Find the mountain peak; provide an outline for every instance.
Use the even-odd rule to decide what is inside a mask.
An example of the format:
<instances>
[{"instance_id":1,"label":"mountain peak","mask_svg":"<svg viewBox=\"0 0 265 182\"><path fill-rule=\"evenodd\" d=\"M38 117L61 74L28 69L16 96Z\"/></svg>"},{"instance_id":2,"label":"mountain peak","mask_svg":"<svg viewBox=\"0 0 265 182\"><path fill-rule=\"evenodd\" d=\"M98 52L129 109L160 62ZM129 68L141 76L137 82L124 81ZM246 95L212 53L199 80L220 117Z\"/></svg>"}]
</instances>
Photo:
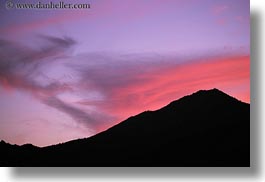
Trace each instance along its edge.
<instances>
[{"instance_id":1,"label":"mountain peak","mask_svg":"<svg viewBox=\"0 0 265 182\"><path fill-rule=\"evenodd\" d=\"M216 88L212 88L214 89L204 90L200 90L194 93L194 94L199 93L218 93L228 95L226 94L220 90Z\"/></svg>"},{"instance_id":2,"label":"mountain peak","mask_svg":"<svg viewBox=\"0 0 265 182\"><path fill-rule=\"evenodd\" d=\"M183 104L188 107L192 107L196 105L198 106L206 104L219 104L217 105L224 104L228 104L240 102L242 102L235 98L216 88L212 88L214 89L204 90L200 90L189 95L183 97L170 103L168 106L171 106L176 107L174 106L181 104L183 107Z\"/></svg>"},{"instance_id":3,"label":"mountain peak","mask_svg":"<svg viewBox=\"0 0 265 182\"><path fill-rule=\"evenodd\" d=\"M212 88L214 89L204 90L200 90L190 95L187 96L189 96L198 95L208 97L215 97L215 99L222 98L220 97L225 98L223 97L230 98L236 100L237 100L237 99L233 97L218 89L216 88Z\"/></svg>"}]
</instances>

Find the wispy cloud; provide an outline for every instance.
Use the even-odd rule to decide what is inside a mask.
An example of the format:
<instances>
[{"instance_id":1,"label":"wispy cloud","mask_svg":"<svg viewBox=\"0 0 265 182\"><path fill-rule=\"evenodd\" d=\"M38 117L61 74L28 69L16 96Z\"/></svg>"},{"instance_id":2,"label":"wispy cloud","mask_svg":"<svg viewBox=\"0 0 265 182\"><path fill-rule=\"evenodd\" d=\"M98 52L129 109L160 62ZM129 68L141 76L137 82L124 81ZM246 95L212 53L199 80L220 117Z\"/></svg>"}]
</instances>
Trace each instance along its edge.
<instances>
[{"instance_id":1,"label":"wispy cloud","mask_svg":"<svg viewBox=\"0 0 265 182\"><path fill-rule=\"evenodd\" d=\"M59 38L60 37L44 36L43 35L39 37L43 40L43 46L37 49L33 49L28 47L4 40L0 40L0 55L1 59L0 64L0 82L1 86L8 90L19 90L30 93L37 99L41 102L66 114L73 118L77 122L88 126L92 128L96 123L95 119L88 114L82 110L66 103L62 101L57 96L62 93L72 91L72 86L67 83L63 82L54 79L45 84L35 80L43 70L42 69L50 66L50 63L56 61L58 57L62 58L66 57L67 53L71 47L72 47L77 43L72 39L67 37Z\"/></svg>"},{"instance_id":2,"label":"wispy cloud","mask_svg":"<svg viewBox=\"0 0 265 182\"><path fill-rule=\"evenodd\" d=\"M57 109L62 112L67 114L71 117L76 121L85 124L83 125L88 125L88 127L93 128L97 123L97 121L87 113L83 111L82 110L72 106L71 105L64 102L58 98L53 96L49 96L51 97L44 98L43 101L43 102L49 106Z\"/></svg>"},{"instance_id":3,"label":"wispy cloud","mask_svg":"<svg viewBox=\"0 0 265 182\"><path fill-rule=\"evenodd\" d=\"M228 92L234 88L245 86L239 95L243 101L249 101L249 65L249 56L208 56L197 59L191 59L186 57L170 56L165 56L153 54L132 54L122 55L110 53L89 53L82 55L73 55L69 54L70 50L78 43L69 37L54 37L41 35L39 37L42 41L39 48L31 48L20 45L16 43L3 40L0 41L0 55L1 59L0 66L0 84L7 89L15 89L30 93L32 95L42 103L67 115L72 118L75 122L97 132L103 130L112 125L125 118L143 111L157 109L182 96L200 89L206 89L216 87ZM56 72L58 74L63 75L67 74L66 68L74 73L74 80L70 82L66 80L53 78L45 82L36 79L45 75L52 78L54 76L43 72L53 65L54 62L58 62ZM237 92L231 92L232 96L240 92L236 88ZM246 92L245 96L242 92Z\"/></svg>"}]
</instances>

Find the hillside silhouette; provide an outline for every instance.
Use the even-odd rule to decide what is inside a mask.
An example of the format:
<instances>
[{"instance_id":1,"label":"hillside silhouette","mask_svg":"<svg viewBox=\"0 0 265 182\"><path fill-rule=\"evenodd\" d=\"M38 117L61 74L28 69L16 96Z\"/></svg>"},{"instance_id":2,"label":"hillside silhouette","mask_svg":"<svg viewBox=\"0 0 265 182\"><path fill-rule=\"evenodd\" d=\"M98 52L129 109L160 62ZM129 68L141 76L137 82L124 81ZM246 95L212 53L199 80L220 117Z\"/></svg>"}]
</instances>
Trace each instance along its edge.
<instances>
[{"instance_id":1,"label":"hillside silhouette","mask_svg":"<svg viewBox=\"0 0 265 182\"><path fill-rule=\"evenodd\" d=\"M0 166L177 166L181 167L196 166L216 166L245 167L250 166L250 105L242 102L228 95L217 89L210 90L201 90L193 94L172 102L168 105L156 111L146 111L130 118L112 127L107 130L89 138L70 141L65 143L41 148L33 146L29 144L21 146L8 144L3 141L0 144L1 155L0 158Z\"/></svg>"}]
</instances>

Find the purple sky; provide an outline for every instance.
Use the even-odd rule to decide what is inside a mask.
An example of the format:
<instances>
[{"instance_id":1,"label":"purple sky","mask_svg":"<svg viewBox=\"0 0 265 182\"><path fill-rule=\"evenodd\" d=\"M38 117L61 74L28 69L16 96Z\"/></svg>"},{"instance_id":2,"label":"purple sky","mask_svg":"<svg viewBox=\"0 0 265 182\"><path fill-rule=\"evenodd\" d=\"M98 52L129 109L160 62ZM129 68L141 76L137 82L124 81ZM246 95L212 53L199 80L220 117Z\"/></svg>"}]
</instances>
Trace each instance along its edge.
<instances>
[{"instance_id":1,"label":"purple sky","mask_svg":"<svg viewBox=\"0 0 265 182\"><path fill-rule=\"evenodd\" d=\"M176 99L200 89L207 89L216 87L246 102L250 102L249 68L250 40L250 13L248 0L151 0L81 0L77 1L64 1L75 3L90 3L91 8L82 10L4 10L4 1L1 1L0 15L0 139L17 144L32 143L39 146L43 146L78 138L88 137L142 111L157 109ZM13 2L37 2L33 1L13 0Z\"/></svg>"}]
</instances>

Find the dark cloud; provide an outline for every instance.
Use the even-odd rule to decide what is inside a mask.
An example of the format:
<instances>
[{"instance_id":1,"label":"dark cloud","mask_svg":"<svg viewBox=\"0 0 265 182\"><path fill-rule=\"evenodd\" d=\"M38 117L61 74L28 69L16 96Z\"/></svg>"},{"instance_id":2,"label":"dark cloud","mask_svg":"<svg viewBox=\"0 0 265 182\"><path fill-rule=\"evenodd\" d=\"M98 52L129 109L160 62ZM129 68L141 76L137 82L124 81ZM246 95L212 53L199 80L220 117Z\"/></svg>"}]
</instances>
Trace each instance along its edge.
<instances>
[{"instance_id":1,"label":"dark cloud","mask_svg":"<svg viewBox=\"0 0 265 182\"><path fill-rule=\"evenodd\" d=\"M41 74L43 70L42 69L49 66L52 61L55 61L58 56L62 58L64 56L68 54L68 52L76 43L73 39L66 37L61 38L59 37L46 36L40 35L42 41L40 47L30 48L20 44L13 42L5 40L0 40L0 83L3 87L8 88L22 90L31 94L41 102L64 113L68 115L72 118L77 122L85 125L91 127L90 129L93 129L93 125L97 125L97 120L82 110L74 107L64 102L57 97L58 94L63 93L67 91L72 91L72 86L59 80L54 80L50 81L44 85L34 79Z\"/></svg>"},{"instance_id":2,"label":"dark cloud","mask_svg":"<svg viewBox=\"0 0 265 182\"><path fill-rule=\"evenodd\" d=\"M49 89L49 87L53 86L53 92L56 86L59 90L59 86L63 84L57 83L50 83L46 88L35 81L34 82L34 77L41 72L41 68L46 65L47 67L50 62L56 59L56 55L60 54L52 49L60 49L54 47L61 47L61 44L46 45L46 52L41 49L33 49L17 43L5 40L0 40L0 59L1 57L0 66L0 81L6 85L20 89L31 90L35 90L39 92L43 91L43 92ZM61 41L65 41L62 38Z\"/></svg>"},{"instance_id":3,"label":"dark cloud","mask_svg":"<svg viewBox=\"0 0 265 182\"><path fill-rule=\"evenodd\" d=\"M46 40L41 47L33 48L35 49L17 43L5 40L0 40L0 56L1 60L0 65L0 74L3 75L9 73L11 74L15 72L23 70L24 71L29 71L29 74L43 64L46 64L51 61L56 60L56 57L65 55L70 50L68 49L72 47L77 43L72 39L67 37L61 38L54 37L48 36L39 36L43 39Z\"/></svg>"},{"instance_id":4,"label":"dark cloud","mask_svg":"<svg viewBox=\"0 0 265 182\"><path fill-rule=\"evenodd\" d=\"M49 106L57 109L62 112L67 114L71 117L76 121L83 124L88 126L90 129L94 127L93 126L98 124L98 121L93 118L88 114L80 109L79 109L68 104L64 102L56 97L48 97L43 100L44 103Z\"/></svg>"},{"instance_id":5,"label":"dark cloud","mask_svg":"<svg viewBox=\"0 0 265 182\"><path fill-rule=\"evenodd\" d=\"M76 44L76 41L75 40L71 38L66 36L67 37L60 38L52 36L43 35L39 35L39 37L53 45L57 47L64 48L69 48Z\"/></svg>"}]
</instances>

